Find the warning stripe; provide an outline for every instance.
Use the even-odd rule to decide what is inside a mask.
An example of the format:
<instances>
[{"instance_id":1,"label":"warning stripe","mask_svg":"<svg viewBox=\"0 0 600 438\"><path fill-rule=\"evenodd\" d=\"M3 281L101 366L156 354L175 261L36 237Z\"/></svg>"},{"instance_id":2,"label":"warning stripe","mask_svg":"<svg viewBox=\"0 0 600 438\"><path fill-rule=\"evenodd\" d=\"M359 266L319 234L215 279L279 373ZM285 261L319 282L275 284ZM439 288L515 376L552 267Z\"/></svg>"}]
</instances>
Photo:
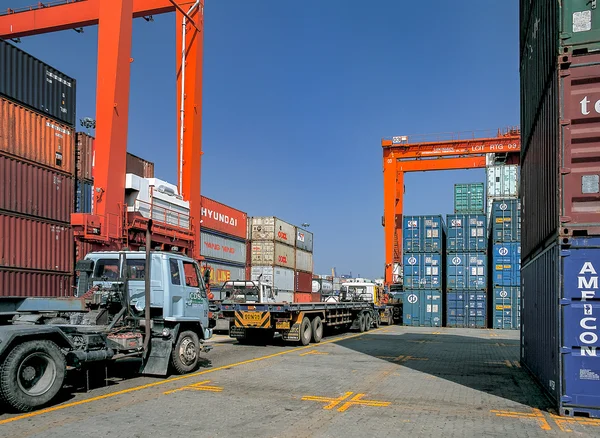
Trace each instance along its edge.
<instances>
[{"instance_id":1,"label":"warning stripe","mask_svg":"<svg viewBox=\"0 0 600 438\"><path fill-rule=\"evenodd\" d=\"M237 327L262 328L266 328L270 327L271 320L269 311L260 312L260 320L252 321L248 321L244 319L244 311L235 311L234 322Z\"/></svg>"}]
</instances>

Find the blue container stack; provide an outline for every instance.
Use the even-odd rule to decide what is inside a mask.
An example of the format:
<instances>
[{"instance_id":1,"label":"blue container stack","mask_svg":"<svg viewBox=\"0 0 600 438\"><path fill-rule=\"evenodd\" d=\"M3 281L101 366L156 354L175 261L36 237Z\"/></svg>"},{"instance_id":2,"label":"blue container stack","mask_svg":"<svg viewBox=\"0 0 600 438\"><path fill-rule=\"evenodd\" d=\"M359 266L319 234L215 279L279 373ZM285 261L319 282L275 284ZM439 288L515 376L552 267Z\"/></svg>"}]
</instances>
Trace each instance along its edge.
<instances>
[{"instance_id":1,"label":"blue container stack","mask_svg":"<svg viewBox=\"0 0 600 438\"><path fill-rule=\"evenodd\" d=\"M443 308L442 295L445 285L443 270L445 263L446 227L440 214L433 216L405 216L403 224L403 268L404 286L403 325L437 327L442 326Z\"/></svg>"},{"instance_id":2,"label":"blue container stack","mask_svg":"<svg viewBox=\"0 0 600 438\"><path fill-rule=\"evenodd\" d=\"M475 214L457 214L447 215L446 272L446 326L451 327L460 327L483 328L487 326L486 312L487 308L487 289L488 285L486 217L482 207L482 212Z\"/></svg>"},{"instance_id":3,"label":"blue container stack","mask_svg":"<svg viewBox=\"0 0 600 438\"><path fill-rule=\"evenodd\" d=\"M492 255L492 262L490 268L490 289L493 293L491 305L492 327L496 329L518 329L520 325L520 297L521 239L520 202L518 198L494 199L491 205L489 244Z\"/></svg>"}]
</instances>

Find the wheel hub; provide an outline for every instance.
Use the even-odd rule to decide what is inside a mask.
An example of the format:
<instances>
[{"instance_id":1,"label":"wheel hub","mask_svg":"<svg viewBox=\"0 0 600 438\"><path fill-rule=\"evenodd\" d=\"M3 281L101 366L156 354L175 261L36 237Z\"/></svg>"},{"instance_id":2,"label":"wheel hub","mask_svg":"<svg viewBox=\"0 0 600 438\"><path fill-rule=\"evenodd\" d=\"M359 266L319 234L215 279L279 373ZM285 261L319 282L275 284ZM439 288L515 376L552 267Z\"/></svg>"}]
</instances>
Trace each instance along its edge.
<instances>
[{"instance_id":1,"label":"wheel hub","mask_svg":"<svg viewBox=\"0 0 600 438\"><path fill-rule=\"evenodd\" d=\"M31 381L35 378L36 374L35 368L32 366L26 366L22 372L22 378L27 381Z\"/></svg>"},{"instance_id":2,"label":"wheel hub","mask_svg":"<svg viewBox=\"0 0 600 438\"><path fill-rule=\"evenodd\" d=\"M181 343L180 352L180 356L183 362L187 364L191 364L196 358L197 354L195 345L193 341L189 338L185 338Z\"/></svg>"},{"instance_id":3,"label":"wheel hub","mask_svg":"<svg viewBox=\"0 0 600 438\"><path fill-rule=\"evenodd\" d=\"M57 369L53 360L46 353L37 352L31 354L22 361L17 372L17 383L20 389L29 396L39 396L47 392L53 385L57 377Z\"/></svg>"}]
</instances>

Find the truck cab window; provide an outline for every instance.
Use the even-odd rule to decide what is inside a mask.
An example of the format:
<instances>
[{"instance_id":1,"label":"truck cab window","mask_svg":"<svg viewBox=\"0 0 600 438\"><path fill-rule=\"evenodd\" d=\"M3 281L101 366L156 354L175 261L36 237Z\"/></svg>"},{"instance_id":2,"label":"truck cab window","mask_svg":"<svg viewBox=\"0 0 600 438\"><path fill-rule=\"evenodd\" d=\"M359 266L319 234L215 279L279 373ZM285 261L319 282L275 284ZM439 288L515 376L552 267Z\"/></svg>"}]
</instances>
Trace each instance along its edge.
<instances>
[{"instance_id":1,"label":"truck cab window","mask_svg":"<svg viewBox=\"0 0 600 438\"><path fill-rule=\"evenodd\" d=\"M141 280L145 279L145 263L146 263L144 259L127 259L127 277L130 279Z\"/></svg>"},{"instance_id":2,"label":"truck cab window","mask_svg":"<svg viewBox=\"0 0 600 438\"><path fill-rule=\"evenodd\" d=\"M200 287L200 283L197 271L193 263L188 262L183 262L185 276L186 286L191 287Z\"/></svg>"},{"instance_id":3,"label":"truck cab window","mask_svg":"<svg viewBox=\"0 0 600 438\"><path fill-rule=\"evenodd\" d=\"M178 260L176 259L170 259L169 262L170 266L170 270L171 282L174 285L181 285L181 281L180 276Z\"/></svg>"},{"instance_id":4,"label":"truck cab window","mask_svg":"<svg viewBox=\"0 0 600 438\"><path fill-rule=\"evenodd\" d=\"M96 262L94 277L97 278L102 278L115 279L119 277L119 269L118 265L119 261L116 259L101 259Z\"/></svg>"}]
</instances>

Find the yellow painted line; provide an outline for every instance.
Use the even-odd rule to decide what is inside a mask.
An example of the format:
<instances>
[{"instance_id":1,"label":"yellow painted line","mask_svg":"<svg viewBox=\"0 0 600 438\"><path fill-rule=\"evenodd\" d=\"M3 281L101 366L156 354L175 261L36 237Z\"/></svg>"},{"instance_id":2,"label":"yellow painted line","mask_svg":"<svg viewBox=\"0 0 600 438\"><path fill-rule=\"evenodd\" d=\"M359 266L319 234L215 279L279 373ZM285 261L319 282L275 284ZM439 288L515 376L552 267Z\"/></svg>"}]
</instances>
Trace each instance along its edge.
<instances>
[{"instance_id":1,"label":"yellow painted line","mask_svg":"<svg viewBox=\"0 0 600 438\"><path fill-rule=\"evenodd\" d=\"M374 329L369 332L358 333L353 335L343 336L320 342L321 344L298 347L288 350L256 358L193 373L175 377L130 388L74 402L64 404L47 408L41 410L20 415L11 418L0 420L0 425L33 417L48 413L57 411L121 395L139 391L145 389L185 379L187 379L214 372L253 363L307 349L314 348L318 346L358 337L378 330L380 329Z\"/></svg>"},{"instance_id":2,"label":"yellow painted line","mask_svg":"<svg viewBox=\"0 0 600 438\"><path fill-rule=\"evenodd\" d=\"M329 403L322 409L330 410L349 397L354 393L352 392L346 392L345 394L337 398L326 397L314 396L305 396L301 398L301 400L308 401L316 401Z\"/></svg>"},{"instance_id":3,"label":"yellow painted line","mask_svg":"<svg viewBox=\"0 0 600 438\"><path fill-rule=\"evenodd\" d=\"M505 360L504 362L507 367L511 368L513 367L512 363L508 360Z\"/></svg>"},{"instance_id":4,"label":"yellow painted line","mask_svg":"<svg viewBox=\"0 0 600 438\"><path fill-rule=\"evenodd\" d=\"M552 429L546 418L542 412L538 408L533 408L532 413L528 413L509 411L491 410L490 412L495 414L499 417L512 418L526 418L537 419L539 427L543 430L547 431Z\"/></svg>"},{"instance_id":5,"label":"yellow painted line","mask_svg":"<svg viewBox=\"0 0 600 438\"><path fill-rule=\"evenodd\" d=\"M334 408L344 401L344 403L336 410L339 412L344 412L354 405L359 406L386 407L391 405L391 402L372 400L361 400L366 394L357 394L349 400L348 399L354 392L346 392L345 394L337 398L316 396L303 396L300 400L323 402L328 403L322 409L330 410Z\"/></svg>"},{"instance_id":6,"label":"yellow painted line","mask_svg":"<svg viewBox=\"0 0 600 438\"><path fill-rule=\"evenodd\" d=\"M326 352L320 352L316 350L312 350L307 352L299 354L299 356L314 355L327 355L330 353Z\"/></svg>"},{"instance_id":7,"label":"yellow painted line","mask_svg":"<svg viewBox=\"0 0 600 438\"><path fill-rule=\"evenodd\" d=\"M338 410L338 412L343 412L353 405L357 405L377 407L385 407L389 406L392 402L387 402L371 400L361 400L366 394L357 394L351 399L342 405Z\"/></svg>"},{"instance_id":8,"label":"yellow painted line","mask_svg":"<svg viewBox=\"0 0 600 438\"><path fill-rule=\"evenodd\" d=\"M181 387L177 389L164 392L164 394L171 394L180 391L186 390L203 391L218 392L222 392L223 388L222 387L206 385L211 380L206 380L201 382Z\"/></svg>"}]
</instances>

